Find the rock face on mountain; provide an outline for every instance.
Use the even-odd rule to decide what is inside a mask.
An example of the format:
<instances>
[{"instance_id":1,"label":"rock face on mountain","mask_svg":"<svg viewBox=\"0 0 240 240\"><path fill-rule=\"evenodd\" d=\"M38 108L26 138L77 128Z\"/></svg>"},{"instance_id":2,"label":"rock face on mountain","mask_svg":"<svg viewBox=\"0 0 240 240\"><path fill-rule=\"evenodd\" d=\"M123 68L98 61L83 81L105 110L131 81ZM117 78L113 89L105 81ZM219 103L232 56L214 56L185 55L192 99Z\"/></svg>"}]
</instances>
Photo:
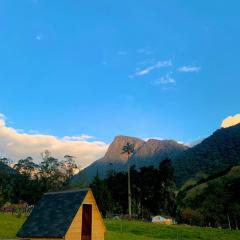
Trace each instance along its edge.
<instances>
[{"instance_id":1,"label":"rock face on mountain","mask_svg":"<svg viewBox=\"0 0 240 240\"><path fill-rule=\"evenodd\" d=\"M107 173L112 170L117 171L121 171L125 169L125 165L127 161L127 157L126 154L122 154L122 147L128 142L135 145L135 149L137 150L141 147L144 142L143 140L137 138L125 136L116 136L112 143L110 145L104 157L94 162L89 166L73 177L72 180L73 183L80 182L89 183L96 175L97 174L102 178L106 177Z\"/></svg>"},{"instance_id":2,"label":"rock face on mountain","mask_svg":"<svg viewBox=\"0 0 240 240\"><path fill-rule=\"evenodd\" d=\"M122 154L122 147L128 143L126 142L128 142L135 145L135 151L139 151L138 150L144 143L144 141L140 139L132 137L124 136L117 136L113 141L109 147L104 157L97 161L105 162L113 164L125 164L127 161L127 156L126 154Z\"/></svg>"},{"instance_id":3,"label":"rock face on mountain","mask_svg":"<svg viewBox=\"0 0 240 240\"><path fill-rule=\"evenodd\" d=\"M194 178L197 174L201 174L203 173L209 175L219 172L223 171L227 168L240 164L240 124L227 128L222 128L213 133L212 135L204 140L199 144L189 149L182 153L179 157L175 159L173 163L178 184L185 182L188 178Z\"/></svg>"},{"instance_id":4,"label":"rock face on mountain","mask_svg":"<svg viewBox=\"0 0 240 240\"><path fill-rule=\"evenodd\" d=\"M102 178L106 177L109 171L114 171L119 172L127 169L127 155L122 153L122 147L128 142L135 145L135 151L134 155L130 159L130 165L136 165L136 167L150 166L152 165L156 167L159 165L160 161L167 157L175 157L183 151L187 149L187 147L174 141L166 140L159 140L151 139L146 142L140 139L132 137L124 136L117 136L109 147L104 157L96 161L76 175L72 178L72 183L83 182L89 183L97 174Z\"/></svg>"},{"instance_id":5,"label":"rock face on mountain","mask_svg":"<svg viewBox=\"0 0 240 240\"><path fill-rule=\"evenodd\" d=\"M173 159L175 158L181 153L187 149L188 148L184 145L172 140L162 140L150 139L141 146L138 151L136 151L133 155L130 160L130 165L134 165L138 168L140 168L146 166L151 166L158 167L161 160L163 160L168 157L169 158Z\"/></svg>"}]
</instances>

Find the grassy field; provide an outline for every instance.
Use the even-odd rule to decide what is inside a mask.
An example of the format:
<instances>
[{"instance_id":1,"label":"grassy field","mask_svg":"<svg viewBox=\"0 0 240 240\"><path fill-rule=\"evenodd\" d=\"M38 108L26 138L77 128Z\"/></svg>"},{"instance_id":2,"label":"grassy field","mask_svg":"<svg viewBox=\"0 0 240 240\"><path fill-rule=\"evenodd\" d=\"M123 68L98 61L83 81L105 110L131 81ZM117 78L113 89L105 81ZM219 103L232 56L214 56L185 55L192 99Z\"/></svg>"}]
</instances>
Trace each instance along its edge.
<instances>
[{"instance_id":1,"label":"grassy field","mask_svg":"<svg viewBox=\"0 0 240 240\"><path fill-rule=\"evenodd\" d=\"M25 220L25 218L18 218L14 216L5 214L0 214L0 239L5 238L14 238L18 229L20 228L22 224Z\"/></svg>"},{"instance_id":2,"label":"grassy field","mask_svg":"<svg viewBox=\"0 0 240 240\"><path fill-rule=\"evenodd\" d=\"M194 227L179 225L168 226L149 223L140 222L134 221L130 222L128 221L106 221L108 232L106 240L152 240L160 239L165 240L200 240L198 239L205 240L240 240L240 231L235 231L206 228Z\"/></svg>"},{"instance_id":3,"label":"grassy field","mask_svg":"<svg viewBox=\"0 0 240 240\"><path fill-rule=\"evenodd\" d=\"M107 220L106 224L108 231L106 236L106 240L154 240L158 239L167 240L204 240L240 240L240 231L235 231L215 229L195 227L185 226L180 225L168 226L164 226L156 224L133 221L111 220ZM0 214L0 239L7 238L15 238L16 233L26 218L17 218L14 216L8 215L4 215Z\"/></svg>"}]
</instances>

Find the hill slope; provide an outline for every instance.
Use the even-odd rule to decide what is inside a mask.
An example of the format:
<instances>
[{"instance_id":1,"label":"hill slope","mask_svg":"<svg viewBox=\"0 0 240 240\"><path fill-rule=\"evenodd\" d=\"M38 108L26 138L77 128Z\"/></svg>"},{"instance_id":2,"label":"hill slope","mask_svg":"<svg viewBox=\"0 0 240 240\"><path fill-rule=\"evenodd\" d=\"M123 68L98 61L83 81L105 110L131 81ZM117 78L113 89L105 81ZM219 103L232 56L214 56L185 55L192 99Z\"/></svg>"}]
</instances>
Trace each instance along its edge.
<instances>
[{"instance_id":1,"label":"hill slope","mask_svg":"<svg viewBox=\"0 0 240 240\"><path fill-rule=\"evenodd\" d=\"M206 225L210 225L216 227L230 227L230 224L233 229L239 229L240 211L240 203L239 205L240 193L239 189L240 183L240 166L235 166L227 171L221 172L208 177L207 179L203 179L194 185L181 190L178 194L178 208L177 213L179 222L189 223L189 221L193 223L201 226L202 224Z\"/></svg>"},{"instance_id":2,"label":"hill slope","mask_svg":"<svg viewBox=\"0 0 240 240\"><path fill-rule=\"evenodd\" d=\"M194 186L189 188L186 192L186 194L183 200L184 201L191 201L199 195L201 195L209 186L210 185L216 184L223 185L227 188L228 187L230 182L236 182L240 180L240 166L234 166L228 171L225 172L227 173L219 174L221 173L217 174L220 175L213 178L200 181L199 183Z\"/></svg>"},{"instance_id":3,"label":"hill slope","mask_svg":"<svg viewBox=\"0 0 240 240\"><path fill-rule=\"evenodd\" d=\"M227 128L220 129L215 132L209 137L204 140L199 144L189 149L182 153L179 157L175 159L173 163L176 173L177 182L180 184L188 179L197 176L195 175L201 172L210 175L222 171L229 167L240 164L240 124Z\"/></svg>"}]
</instances>

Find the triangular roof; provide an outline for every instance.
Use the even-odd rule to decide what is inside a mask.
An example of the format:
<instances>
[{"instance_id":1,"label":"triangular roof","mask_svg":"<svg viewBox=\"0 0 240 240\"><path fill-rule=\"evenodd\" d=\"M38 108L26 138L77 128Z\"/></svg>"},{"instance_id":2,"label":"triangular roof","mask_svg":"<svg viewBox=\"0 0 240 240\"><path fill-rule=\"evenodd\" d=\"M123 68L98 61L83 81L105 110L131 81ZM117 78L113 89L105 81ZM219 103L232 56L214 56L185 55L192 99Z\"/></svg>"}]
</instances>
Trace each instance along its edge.
<instances>
[{"instance_id":1,"label":"triangular roof","mask_svg":"<svg viewBox=\"0 0 240 240\"><path fill-rule=\"evenodd\" d=\"M84 199L89 190L90 189L82 189L83 190L47 193L43 195L41 199L34 208L32 212L20 230L17 234L18 237L25 238L40 238L38 237L47 238L55 238L64 237L66 234L77 212L81 206Z\"/></svg>"}]
</instances>

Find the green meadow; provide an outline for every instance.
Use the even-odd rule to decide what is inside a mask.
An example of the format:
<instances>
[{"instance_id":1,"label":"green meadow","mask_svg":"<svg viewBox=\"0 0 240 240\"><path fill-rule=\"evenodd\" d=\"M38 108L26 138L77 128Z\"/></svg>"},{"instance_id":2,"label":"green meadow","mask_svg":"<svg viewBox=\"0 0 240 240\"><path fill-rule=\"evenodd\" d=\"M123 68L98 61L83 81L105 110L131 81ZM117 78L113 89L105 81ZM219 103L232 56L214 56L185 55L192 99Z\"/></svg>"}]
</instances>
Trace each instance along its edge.
<instances>
[{"instance_id":1,"label":"green meadow","mask_svg":"<svg viewBox=\"0 0 240 240\"><path fill-rule=\"evenodd\" d=\"M208 228L204 228L187 226L179 225L167 226L149 223L137 221L115 220L106 220L105 222L108 230L105 240L154 240L158 239L167 240L200 240L240 240L240 231L234 231L218 229ZM4 214L0 214L0 239L15 238L15 236L17 231L25 220L25 217L18 218L14 216Z\"/></svg>"},{"instance_id":2,"label":"green meadow","mask_svg":"<svg viewBox=\"0 0 240 240\"><path fill-rule=\"evenodd\" d=\"M175 225L169 226L156 224L137 221L112 221L107 220L106 223L108 231L107 235L106 240L152 240L156 239L173 240L200 240L198 239L205 240L240 240L240 231L235 231L207 228L195 227L179 225Z\"/></svg>"},{"instance_id":3,"label":"green meadow","mask_svg":"<svg viewBox=\"0 0 240 240\"><path fill-rule=\"evenodd\" d=\"M21 226L25 220L25 218L24 217L20 218L18 218L9 214L0 214L0 239L9 238L15 238L16 233Z\"/></svg>"}]
</instances>

